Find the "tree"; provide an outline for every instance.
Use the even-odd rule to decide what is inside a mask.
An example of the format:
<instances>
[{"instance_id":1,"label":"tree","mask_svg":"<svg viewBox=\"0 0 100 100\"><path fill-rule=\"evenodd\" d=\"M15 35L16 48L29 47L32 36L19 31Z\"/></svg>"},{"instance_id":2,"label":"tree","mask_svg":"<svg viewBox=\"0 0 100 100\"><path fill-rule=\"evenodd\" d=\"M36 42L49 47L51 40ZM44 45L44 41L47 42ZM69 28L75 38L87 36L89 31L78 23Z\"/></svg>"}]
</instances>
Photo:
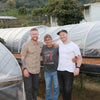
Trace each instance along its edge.
<instances>
[{"instance_id":1,"label":"tree","mask_svg":"<svg viewBox=\"0 0 100 100\"><path fill-rule=\"evenodd\" d=\"M24 7L20 7L18 10L18 14L21 15L26 15L27 13L27 9Z\"/></svg>"},{"instance_id":2,"label":"tree","mask_svg":"<svg viewBox=\"0 0 100 100\"><path fill-rule=\"evenodd\" d=\"M49 3L48 6L46 4L44 8L46 8L45 12L46 10L46 13L50 14L48 13L51 13L51 15L57 17L57 19L58 25L62 25L73 24L79 23L84 17L83 18L82 10L80 6L76 0L55 0L54 3L53 5L53 3Z\"/></svg>"},{"instance_id":3,"label":"tree","mask_svg":"<svg viewBox=\"0 0 100 100\"><path fill-rule=\"evenodd\" d=\"M3 40L5 39L0 38L0 42L5 45L7 43Z\"/></svg>"},{"instance_id":4,"label":"tree","mask_svg":"<svg viewBox=\"0 0 100 100\"><path fill-rule=\"evenodd\" d=\"M55 8L55 7L58 3L58 1L56 0L49 0L48 3L47 2L43 8L43 13L50 15L53 11Z\"/></svg>"},{"instance_id":5,"label":"tree","mask_svg":"<svg viewBox=\"0 0 100 100\"><path fill-rule=\"evenodd\" d=\"M21 0L19 1L17 0L16 3L16 8L20 8L20 7L24 6L23 0L22 2Z\"/></svg>"},{"instance_id":6,"label":"tree","mask_svg":"<svg viewBox=\"0 0 100 100\"><path fill-rule=\"evenodd\" d=\"M32 10L32 16L39 16L43 14L42 8L36 8Z\"/></svg>"},{"instance_id":7,"label":"tree","mask_svg":"<svg viewBox=\"0 0 100 100\"><path fill-rule=\"evenodd\" d=\"M16 3L15 0L7 0L6 3L7 8L8 8L12 9L16 7Z\"/></svg>"}]
</instances>

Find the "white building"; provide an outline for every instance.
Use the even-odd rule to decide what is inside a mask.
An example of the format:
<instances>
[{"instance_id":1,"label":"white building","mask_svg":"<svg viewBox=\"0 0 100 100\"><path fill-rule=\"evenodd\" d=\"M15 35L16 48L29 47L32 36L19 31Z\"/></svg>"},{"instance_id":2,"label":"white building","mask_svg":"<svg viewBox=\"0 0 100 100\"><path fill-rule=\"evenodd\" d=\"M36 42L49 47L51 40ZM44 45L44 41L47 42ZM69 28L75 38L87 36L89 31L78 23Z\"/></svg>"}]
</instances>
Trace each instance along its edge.
<instances>
[{"instance_id":1,"label":"white building","mask_svg":"<svg viewBox=\"0 0 100 100\"><path fill-rule=\"evenodd\" d=\"M100 2L98 2L94 3L84 4L84 11L83 14L84 12L84 17L85 21L90 22L96 21L100 21Z\"/></svg>"}]
</instances>

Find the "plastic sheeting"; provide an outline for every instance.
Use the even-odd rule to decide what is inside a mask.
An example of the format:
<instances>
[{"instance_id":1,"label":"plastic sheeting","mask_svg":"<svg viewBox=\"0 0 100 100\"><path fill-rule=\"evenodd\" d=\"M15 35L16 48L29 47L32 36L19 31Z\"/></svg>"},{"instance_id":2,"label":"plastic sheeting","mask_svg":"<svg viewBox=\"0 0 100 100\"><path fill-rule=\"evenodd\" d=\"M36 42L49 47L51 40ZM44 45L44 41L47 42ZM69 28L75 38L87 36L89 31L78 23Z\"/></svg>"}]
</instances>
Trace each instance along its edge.
<instances>
[{"instance_id":1,"label":"plastic sheeting","mask_svg":"<svg viewBox=\"0 0 100 100\"><path fill-rule=\"evenodd\" d=\"M18 18L11 16L0 16L0 20L9 20L7 19L12 20L18 19Z\"/></svg>"},{"instance_id":2,"label":"plastic sheeting","mask_svg":"<svg viewBox=\"0 0 100 100\"><path fill-rule=\"evenodd\" d=\"M30 30L33 28L37 28L39 30L40 36L41 34L46 32L47 28L47 27L42 25L40 26L27 27L15 28L10 28L4 29L0 29L0 37L4 39L8 48L9 48L11 52L16 53L20 53L22 45L22 44L30 39Z\"/></svg>"},{"instance_id":3,"label":"plastic sheeting","mask_svg":"<svg viewBox=\"0 0 100 100\"><path fill-rule=\"evenodd\" d=\"M4 39L6 42L8 47L10 48L11 52L16 53L20 53L21 49L23 43L29 40L30 38L29 33L30 35L30 29L34 27L38 29L39 30L40 38L39 36L39 41L44 41L44 35L47 34L51 34L52 38L53 38L53 42L55 42L59 43L60 41L58 34L57 36L57 32L58 32L63 29L67 30L69 34L69 39L77 44L80 48L81 52L84 57L100 57L100 45L99 47L100 43L100 21L96 22L89 22L78 24L69 25L53 27L39 26L28 27L18 28L2 29L0 29L0 37Z\"/></svg>"},{"instance_id":4,"label":"plastic sheeting","mask_svg":"<svg viewBox=\"0 0 100 100\"><path fill-rule=\"evenodd\" d=\"M7 49L4 45L0 43L0 82L6 82L10 81L21 80L22 78L22 73L19 65L15 58L10 52L8 49L7 51Z\"/></svg>"},{"instance_id":5,"label":"plastic sheeting","mask_svg":"<svg viewBox=\"0 0 100 100\"><path fill-rule=\"evenodd\" d=\"M15 84L14 84L0 88L0 100L25 100L24 97L25 99L23 91L23 86L22 82L20 82Z\"/></svg>"},{"instance_id":6,"label":"plastic sheeting","mask_svg":"<svg viewBox=\"0 0 100 100\"><path fill-rule=\"evenodd\" d=\"M88 22L80 24L75 25L69 32L69 39L73 41L77 44L78 44L79 48L80 47L82 55L86 57L100 57L100 45L99 47L100 41L100 21L96 22Z\"/></svg>"}]
</instances>

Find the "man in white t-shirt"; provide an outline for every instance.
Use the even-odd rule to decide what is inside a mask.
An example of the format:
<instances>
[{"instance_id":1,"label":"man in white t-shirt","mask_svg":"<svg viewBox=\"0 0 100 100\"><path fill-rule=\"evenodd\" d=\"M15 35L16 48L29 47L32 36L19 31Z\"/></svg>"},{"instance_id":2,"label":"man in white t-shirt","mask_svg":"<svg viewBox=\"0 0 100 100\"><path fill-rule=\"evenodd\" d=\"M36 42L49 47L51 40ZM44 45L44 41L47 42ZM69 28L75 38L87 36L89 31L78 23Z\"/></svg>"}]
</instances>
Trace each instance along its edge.
<instances>
[{"instance_id":1,"label":"man in white t-shirt","mask_svg":"<svg viewBox=\"0 0 100 100\"><path fill-rule=\"evenodd\" d=\"M82 58L79 48L76 44L69 40L68 39L68 32L65 30L62 30L56 34L59 35L61 41L62 41L59 45L59 62L57 70L58 72L58 79L59 83L63 98L63 100L71 100L71 96L72 90L73 80L74 76L80 75L79 74L80 68L82 60ZM75 67L75 63L71 60L75 57L77 57L77 63Z\"/></svg>"}]
</instances>

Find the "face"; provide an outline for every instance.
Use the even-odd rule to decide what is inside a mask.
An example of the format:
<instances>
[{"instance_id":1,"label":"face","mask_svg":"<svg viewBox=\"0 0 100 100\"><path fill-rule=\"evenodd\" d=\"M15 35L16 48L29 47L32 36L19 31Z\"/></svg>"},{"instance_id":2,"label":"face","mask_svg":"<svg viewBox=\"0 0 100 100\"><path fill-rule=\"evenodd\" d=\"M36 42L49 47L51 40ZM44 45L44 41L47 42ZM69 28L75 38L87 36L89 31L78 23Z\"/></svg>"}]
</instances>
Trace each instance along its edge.
<instances>
[{"instance_id":1,"label":"face","mask_svg":"<svg viewBox=\"0 0 100 100\"><path fill-rule=\"evenodd\" d=\"M32 33L30 34L33 41L37 41L38 39L39 34L38 31L35 30L30 32Z\"/></svg>"},{"instance_id":2,"label":"face","mask_svg":"<svg viewBox=\"0 0 100 100\"><path fill-rule=\"evenodd\" d=\"M45 38L44 42L45 42L47 46L51 46L52 44L52 39L50 38Z\"/></svg>"},{"instance_id":3,"label":"face","mask_svg":"<svg viewBox=\"0 0 100 100\"><path fill-rule=\"evenodd\" d=\"M59 35L60 38L62 42L68 41L67 40L68 36L69 35L64 32L60 32Z\"/></svg>"}]
</instances>

